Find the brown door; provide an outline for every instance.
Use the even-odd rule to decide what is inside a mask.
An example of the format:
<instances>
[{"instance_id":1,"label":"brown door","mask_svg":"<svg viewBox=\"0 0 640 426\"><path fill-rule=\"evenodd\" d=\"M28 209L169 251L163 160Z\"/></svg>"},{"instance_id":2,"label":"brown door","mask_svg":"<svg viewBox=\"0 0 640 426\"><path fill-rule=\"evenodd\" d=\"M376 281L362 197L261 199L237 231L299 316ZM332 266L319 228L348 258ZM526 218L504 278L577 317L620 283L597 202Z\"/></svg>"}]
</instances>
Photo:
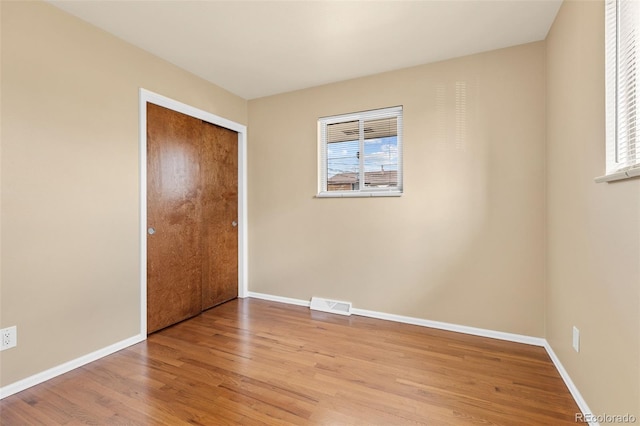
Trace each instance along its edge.
<instances>
[{"instance_id":1,"label":"brown door","mask_svg":"<svg viewBox=\"0 0 640 426\"><path fill-rule=\"evenodd\" d=\"M207 172L203 174L202 211L203 270L202 287L202 310L206 309L238 297L238 236L237 232L238 192L237 170L238 164L238 133L209 123L203 123L203 139L201 161L208 165Z\"/></svg>"},{"instance_id":2,"label":"brown door","mask_svg":"<svg viewBox=\"0 0 640 426\"><path fill-rule=\"evenodd\" d=\"M149 229L147 236L147 331L150 333L196 315L204 309L237 297L237 227L233 226L237 218L237 133L201 121L192 117L152 104L147 104L147 225ZM234 205L234 209L219 207L221 196L228 205ZM232 275L235 287L232 291L228 282ZM226 158L236 152L233 162Z\"/></svg>"}]
</instances>

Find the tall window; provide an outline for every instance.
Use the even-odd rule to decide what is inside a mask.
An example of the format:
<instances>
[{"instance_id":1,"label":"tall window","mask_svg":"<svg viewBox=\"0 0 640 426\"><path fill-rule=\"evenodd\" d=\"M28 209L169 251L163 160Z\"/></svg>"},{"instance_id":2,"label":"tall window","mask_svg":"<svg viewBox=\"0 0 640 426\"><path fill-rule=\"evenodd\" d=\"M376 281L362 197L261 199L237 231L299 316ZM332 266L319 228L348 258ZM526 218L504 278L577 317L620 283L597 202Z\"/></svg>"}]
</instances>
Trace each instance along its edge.
<instances>
[{"instance_id":1,"label":"tall window","mask_svg":"<svg viewBox=\"0 0 640 426\"><path fill-rule=\"evenodd\" d=\"M607 141L606 166L607 177L620 178L636 176L640 174L640 104L640 98L638 76L640 60L640 2L628 0L607 0L605 4L606 26L606 137ZM601 180L613 180L605 178Z\"/></svg>"},{"instance_id":2,"label":"tall window","mask_svg":"<svg viewBox=\"0 0 640 426\"><path fill-rule=\"evenodd\" d=\"M387 196L400 195L402 191L402 107L389 108L322 118L318 120L319 134L319 189L318 196L334 197L347 196Z\"/></svg>"}]
</instances>

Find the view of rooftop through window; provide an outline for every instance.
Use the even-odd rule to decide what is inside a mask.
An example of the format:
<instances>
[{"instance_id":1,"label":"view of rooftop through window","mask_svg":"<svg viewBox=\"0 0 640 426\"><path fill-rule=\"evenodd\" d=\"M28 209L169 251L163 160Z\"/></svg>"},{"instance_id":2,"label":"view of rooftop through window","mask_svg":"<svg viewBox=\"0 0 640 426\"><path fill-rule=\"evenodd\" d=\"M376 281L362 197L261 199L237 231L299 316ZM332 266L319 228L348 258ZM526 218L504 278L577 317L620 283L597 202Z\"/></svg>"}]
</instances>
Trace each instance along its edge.
<instances>
[{"instance_id":1,"label":"view of rooftop through window","mask_svg":"<svg viewBox=\"0 0 640 426\"><path fill-rule=\"evenodd\" d=\"M392 117L361 122L357 120L327 125L327 191L359 190L361 186L361 178L360 169L364 167L364 188L385 188L398 186L398 152L397 119ZM360 139L361 132L364 140L362 145Z\"/></svg>"}]
</instances>

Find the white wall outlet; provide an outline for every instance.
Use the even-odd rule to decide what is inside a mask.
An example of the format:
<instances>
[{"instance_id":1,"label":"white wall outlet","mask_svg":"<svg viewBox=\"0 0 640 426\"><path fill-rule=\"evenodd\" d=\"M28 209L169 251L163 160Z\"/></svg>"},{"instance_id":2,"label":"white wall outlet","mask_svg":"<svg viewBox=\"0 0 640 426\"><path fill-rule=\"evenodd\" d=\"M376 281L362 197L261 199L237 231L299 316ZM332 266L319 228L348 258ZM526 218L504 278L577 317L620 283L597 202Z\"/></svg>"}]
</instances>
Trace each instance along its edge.
<instances>
[{"instance_id":1,"label":"white wall outlet","mask_svg":"<svg viewBox=\"0 0 640 426\"><path fill-rule=\"evenodd\" d=\"M575 351L578 352L579 352L580 339L580 333L579 329L574 326L573 327L573 336L572 345Z\"/></svg>"},{"instance_id":2,"label":"white wall outlet","mask_svg":"<svg viewBox=\"0 0 640 426\"><path fill-rule=\"evenodd\" d=\"M17 346L17 329L16 325L11 327L5 328L0 330L0 351L12 348Z\"/></svg>"}]
</instances>

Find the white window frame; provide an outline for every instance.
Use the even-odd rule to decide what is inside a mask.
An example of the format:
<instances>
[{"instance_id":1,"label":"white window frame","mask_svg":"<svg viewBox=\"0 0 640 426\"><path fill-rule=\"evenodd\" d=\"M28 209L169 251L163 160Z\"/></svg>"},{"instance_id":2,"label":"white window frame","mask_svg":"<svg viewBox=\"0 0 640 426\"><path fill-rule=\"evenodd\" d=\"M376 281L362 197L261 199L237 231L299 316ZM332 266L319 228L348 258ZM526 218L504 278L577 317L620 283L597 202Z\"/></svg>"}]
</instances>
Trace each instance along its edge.
<instances>
[{"instance_id":1,"label":"white window frame","mask_svg":"<svg viewBox=\"0 0 640 426\"><path fill-rule=\"evenodd\" d=\"M640 15L634 19L628 19L625 24L634 26L636 36L634 41L631 37L621 38L621 4L630 0L605 0L605 23L606 121L606 175L595 179L596 182L607 182L640 176L640 121L640 92L639 69L634 73L629 70L633 67L623 60L621 52L629 50L635 44L636 52L640 52ZM621 99L629 98L629 92L635 92L635 114L621 113ZM631 126L636 126L635 137L630 137L628 132L624 130ZM640 65L640 58L636 58L635 66ZM634 89L629 90L630 84ZM635 150L635 154L628 153Z\"/></svg>"},{"instance_id":2,"label":"white window frame","mask_svg":"<svg viewBox=\"0 0 640 426\"><path fill-rule=\"evenodd\" d=\"M402 195L403 189L403 106L392 107L319 118L318 123L318 192L316 197L323 198L369 197L397 197ZM327 125L351 121L360 121L360 132L359 136L360 152L364 152L364 143L363 124L366 120L387 118L395 117L397 121L397 149L398 153L397 186L389 188L367 188L361 185L359 189L336 191L328 191L328 160ZM359 182L365 183L364 155L360 155Z\"/></svg>"}]
</instances>

